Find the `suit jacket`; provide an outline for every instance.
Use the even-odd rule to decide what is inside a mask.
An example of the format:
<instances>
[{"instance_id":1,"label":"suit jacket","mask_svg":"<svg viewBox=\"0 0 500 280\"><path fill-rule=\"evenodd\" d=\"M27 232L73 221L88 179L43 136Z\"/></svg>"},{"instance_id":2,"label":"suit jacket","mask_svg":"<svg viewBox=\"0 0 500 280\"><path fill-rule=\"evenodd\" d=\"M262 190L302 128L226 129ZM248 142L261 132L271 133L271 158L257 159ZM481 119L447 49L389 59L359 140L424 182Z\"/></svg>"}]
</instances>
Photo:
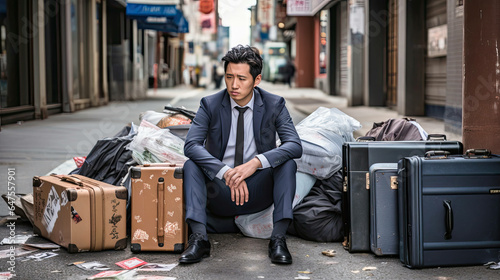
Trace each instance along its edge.
<instances>
[{"instance_id":1,"label":"suit jacket","mask_svg":"<svg viewBox=\"0 0 500 280\"><path fill-rule=\"evenodd\" d=\"M228 142L231 124L231 111L230 98L226 88L212 95L202 98L200 105L186 138L184 149L185 155L197 164L212 181L219 170L225 165L222 161ZM278 96L256 87L254 93L253 129L257 152L265 156L273 168L290 159L302 157L302 148L300 139L288 111L285 106L285 101L283 97ZM282 145L276 148L276 132L279 136Z\"/></svg>"}]
</instances>

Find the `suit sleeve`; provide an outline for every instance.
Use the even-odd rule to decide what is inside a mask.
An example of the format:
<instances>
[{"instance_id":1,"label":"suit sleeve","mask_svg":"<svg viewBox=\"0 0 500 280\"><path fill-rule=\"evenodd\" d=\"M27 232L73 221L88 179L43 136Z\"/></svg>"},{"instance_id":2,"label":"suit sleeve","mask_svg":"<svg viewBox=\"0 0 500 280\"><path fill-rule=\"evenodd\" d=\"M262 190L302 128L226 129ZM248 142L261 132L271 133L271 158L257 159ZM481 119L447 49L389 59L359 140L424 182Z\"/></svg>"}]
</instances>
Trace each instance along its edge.
<instances>
[{"instance_id":1,"label":"suit sleeve","mask_svg":"<svg viewBox=\"0 0 500 280\"><path fill-rule=\"evenodd\" d=\"M191 160L195 162L210 179L213 180L215 176L225 164L215 157L206 149L204 144L207 138L207 135L210 125L212 115L208 109L209 107L208 101L204 98L200 101L200 107L196 114L190 129L187 135L184 150L185 155Z\"/></svg>"},{"instance_id":2,"label":"suit sleeve","mask_svg":"<svg viewBox=\"0 0 500 280\"><path fill-rule=\"evenodd\" d=\"M273 168L291 159L298 158L302 157L302 149L301 142L292 120L288 111L285 105L285 100L282 98L280 98L276 107L277 109L277 115L275 121L276 132L277 132L281 142L280 146L274 149L268 151L262 154L268 159L270 164Z\"/></svg>"}]
</instances>

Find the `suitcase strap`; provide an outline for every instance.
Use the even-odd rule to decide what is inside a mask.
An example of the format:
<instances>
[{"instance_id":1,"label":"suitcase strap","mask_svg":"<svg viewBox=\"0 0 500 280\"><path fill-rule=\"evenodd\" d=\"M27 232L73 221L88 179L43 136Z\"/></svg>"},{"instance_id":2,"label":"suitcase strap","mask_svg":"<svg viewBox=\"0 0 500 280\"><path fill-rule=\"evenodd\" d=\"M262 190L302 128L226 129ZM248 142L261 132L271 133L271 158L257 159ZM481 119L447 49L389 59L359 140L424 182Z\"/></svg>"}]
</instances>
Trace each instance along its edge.
<instances>
[{"instance_id":1,"label":"suitcase strap","mask_svg":"<svg viewBox=\"0 0 500 280\"><path fill-rule=\"evenodd\" d=\"M89 192L90 208L91 221L90 226L90 234L91 232L90 241L90 251L99 251L103 250L104 244L104 238L105 236L104 231L105 229L104 224L105 218L103 209L99 211L97 209L99 203L102 207L104 203L104 189L100 186L91 186L84 184L81 186ZM98 220L98 211L101 212L102 217ZM98 230L100 224L101 231ZM100 190L100 198L98 193Z\"/></svg>"},{"instance_id":2,"label":"suitcase strap","mask_svg":"<svg viewBox=\"0 0 500 280\"><path fill-rule=\"evenodd\" d=\"M158 180L157 191L157 218L158 216L157 223L157 228L158 246L163 248L164 244L164 231L163 227L164 221L164 200L165 202L164 195L165 191L164 190L164 178L160 177Z\"/></svg>"}]
</instances>

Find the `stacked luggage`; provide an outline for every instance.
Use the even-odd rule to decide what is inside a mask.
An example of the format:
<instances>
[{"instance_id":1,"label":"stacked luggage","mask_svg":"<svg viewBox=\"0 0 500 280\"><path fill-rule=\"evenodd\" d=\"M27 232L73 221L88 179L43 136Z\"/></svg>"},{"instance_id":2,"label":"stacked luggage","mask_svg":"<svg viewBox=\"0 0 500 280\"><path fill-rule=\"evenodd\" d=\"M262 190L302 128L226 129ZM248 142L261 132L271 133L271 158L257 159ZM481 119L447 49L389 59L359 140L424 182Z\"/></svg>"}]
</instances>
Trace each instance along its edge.
<instances>
[{"instance_id":1,"label":"stacked luggage","mask_svg":"<svg viewBox=\"0 0 500 280\"><path fill-rule=\"evenodd\" d=\"M344 181L343 214L345 234L344 248L350 252L371 252L378 256L387 255L398 255L404 265L411 268L484 264L492 260L496 260L500 254L500 227L497 222L500 216L500 157L491 154L485 150L468 150L464 155L462 143L455 141L437 140L417 141L374 141L363 137L361 141L344 143L343 148L343 163Z\"/></svg>"}]
</instances>

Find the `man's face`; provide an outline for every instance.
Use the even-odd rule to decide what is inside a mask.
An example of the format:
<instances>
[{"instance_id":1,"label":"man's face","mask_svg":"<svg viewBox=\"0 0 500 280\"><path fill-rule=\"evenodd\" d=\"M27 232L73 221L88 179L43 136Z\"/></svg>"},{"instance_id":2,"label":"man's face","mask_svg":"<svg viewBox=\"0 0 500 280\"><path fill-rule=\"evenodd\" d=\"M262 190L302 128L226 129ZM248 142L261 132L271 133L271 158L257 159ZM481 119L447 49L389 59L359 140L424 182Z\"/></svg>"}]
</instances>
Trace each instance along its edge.
<instances>
[{"instance_id":1,"label":"man's face","mask_svg":"<svg viewBox=\"0 0 500 280\"><path fill-rule=\"evenodd\" d=\"M226 70L225 77L225 81L229 95L239 106L244 106L251 100L253 92L253 88L259 84L261 80L261 75L259 74L254 81L250 71L250 66L245 63L229 63Z\"/></svg>"}]
</instances>

